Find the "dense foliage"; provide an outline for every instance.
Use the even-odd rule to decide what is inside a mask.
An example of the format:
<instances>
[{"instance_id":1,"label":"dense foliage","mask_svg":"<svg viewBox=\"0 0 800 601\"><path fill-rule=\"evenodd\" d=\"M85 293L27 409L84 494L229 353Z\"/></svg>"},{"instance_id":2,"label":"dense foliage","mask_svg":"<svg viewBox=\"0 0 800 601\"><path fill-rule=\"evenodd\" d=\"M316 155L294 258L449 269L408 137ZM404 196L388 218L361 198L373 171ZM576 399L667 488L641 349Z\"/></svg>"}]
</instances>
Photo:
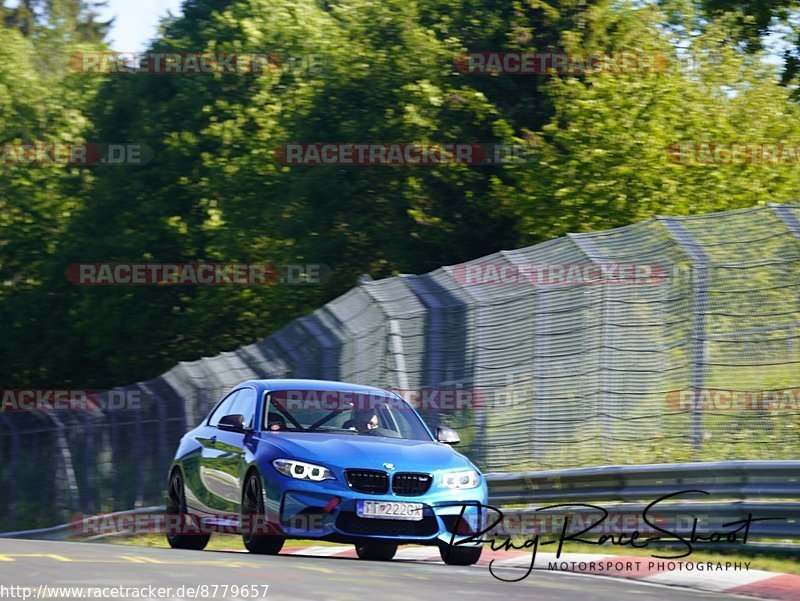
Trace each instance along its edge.
<instances>
[{"instance_id":1,"label":"dense foliage","mask_svg":"<svg viewBox=\"0 0 800 601\"><path fill-rule=\"evenodd\" d=\"M152 50L192 52L271 52L281 57L283 66L255 75L97 75L70 71L71 53L103 49L107 24L98 23L92 7L78 0L61 0L4 7L0 40L0 142L135 143L151 147L154 159L143 166L0 163L0 373L4 385L105 387L153 377L175 363L250 343L350 288L361 274L415 273L576 231L607 229L662 214L699 213L792 199L799 182L797 160L722 165L676 161L668 150L676 143L770 144L800 140L792 59L784 70L764 64L763 40L772 24L790 26L793 3L688 2L638 3L598 0L186 0L180 17L165 21ZM195 286L85 287L68 283L63 271L72 263L123 261L325 263L333 270L331 280L316 286L211 287ZM276 160L276 150L286 142L513 143L528 149L526 161L499 165L371 166L286 166ZM639 71L536 75L475 75L456 68L457 57L471 51L604 53L625 51L654 53L667 59L662 68Z\"/></svg>"}]
</instances>

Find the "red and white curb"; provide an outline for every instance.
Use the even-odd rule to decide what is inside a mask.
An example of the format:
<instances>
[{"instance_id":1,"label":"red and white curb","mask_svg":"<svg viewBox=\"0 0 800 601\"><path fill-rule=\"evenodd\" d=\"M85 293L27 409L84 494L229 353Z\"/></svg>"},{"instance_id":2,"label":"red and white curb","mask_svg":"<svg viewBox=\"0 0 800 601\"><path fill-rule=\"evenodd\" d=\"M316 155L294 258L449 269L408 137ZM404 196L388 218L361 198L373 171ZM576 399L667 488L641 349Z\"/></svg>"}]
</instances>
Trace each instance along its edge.
<instances>
[{"instance_id":1,"label":"red and white curb","mask_svg":"<svg viewBox=\"0 0 800 601\"><path fill-rule=\"evenodd\" d=\"M644 556L629 556L564 553L557 559L555 553L538 552L534 568L546 571L551 563L556 563L560 571L625 578L648 583L684 587L697 590L755 597L785 601L800 601L800 576L744 568L744 561L737 561L741 569L725 568L725 563L734 564L731 560L721 556L719 562L713 562L714 569L708 570L709 562L693 561L689 558L678 560L665 560ZM530 553L522 551L495 551L485 548L478 565L486 567L493 561L492 570L502 578L510 579L515 577L512 571L504 571L504 568L527 569L530 565ZM306 547L285 547L280 554L304 556L355 558L356 554L353 546L310 546ZM403 547L396 552L395 560L416 561L428 563L442 563L438 549L434 547ZM723 569L717 571L716 564L721 564Z\"/></svg>"}]
</instances>

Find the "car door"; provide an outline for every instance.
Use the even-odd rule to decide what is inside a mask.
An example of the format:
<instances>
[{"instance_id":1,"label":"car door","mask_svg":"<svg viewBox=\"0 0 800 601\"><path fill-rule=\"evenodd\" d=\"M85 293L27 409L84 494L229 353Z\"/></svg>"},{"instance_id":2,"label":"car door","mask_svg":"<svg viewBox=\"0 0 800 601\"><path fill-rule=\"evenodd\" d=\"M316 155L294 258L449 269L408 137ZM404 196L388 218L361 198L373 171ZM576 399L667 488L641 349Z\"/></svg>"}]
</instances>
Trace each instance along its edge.
<instances>
[{"instance_id":1,"label":"car door","mask_svg":"<svg viewBox=\"0 0 800 601\"><path fill-rule=\"evenodd\" d=\"M201 447L199 462L199 474L202 485L203 497L203 502L207 509L216 514L233 514L239 510L236 506L237 500L231 493L236 484L231 481L231 472L237 463L237 458L241 453L241 448L237 449L231 443L230 437L225 436L228 432L219 429L218 425L222 417L233 414L234 403L241 392L240 388L232 392L220 403L210 416L206 425L198 434L197 439Z\"/></svg>"},{"instance_id":2,"label":"car door","mask_svg":"<svg viewBox=\"0 0 800 601\"><path fill-rule=\"evenodd\" d=\"M218 488L217 481L213 472L215 468L214 460L218 453L216 446L219 431L217 425L222 416L227 414L239 390L230 393L220 401L195 429L189 433L197 449L184 459L184 469L186 480L187 505L197 513L205 514L219 512L219 503L215 500L217 495L212 492Z\"/></svg>"},{"instance_id":3,"label":"car door","mask_svg":"<svg viewBox=\"0 0 800 601\"><path fill-rule=\"evenodd\" d=\"M240 414L244 416L246 425L251 428L255 425L256 399L256 392L254 388L246 387L233 392L211 417L208 424L212 434L208 443L203 445L200 463L201 476L209 499L208 505L216 513L232 516L239 514L242 484L239 479L247 463L245 444L250 434L219 429L219 420L226 415Z\"/></svg>"}]
</instances>

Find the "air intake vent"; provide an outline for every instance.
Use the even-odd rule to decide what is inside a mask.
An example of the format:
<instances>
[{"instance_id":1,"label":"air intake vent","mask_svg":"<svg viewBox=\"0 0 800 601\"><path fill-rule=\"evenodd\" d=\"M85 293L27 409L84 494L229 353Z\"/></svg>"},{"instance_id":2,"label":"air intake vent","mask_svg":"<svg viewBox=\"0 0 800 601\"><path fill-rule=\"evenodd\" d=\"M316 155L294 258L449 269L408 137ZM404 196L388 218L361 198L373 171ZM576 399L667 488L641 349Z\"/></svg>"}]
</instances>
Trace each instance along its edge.
<instances>
[{"instance_id":1,"label":"air intake vent","mask_svg":"<svg viewBox=\"0 0 800 601\"><path fill-rule=\"evenodd\" d=\"M388 476L385 472L373 470L347 469L345 475L348 483L351 488L356 491L371 494L384 494L388 492L389 488L389 481Z\"/></svg>"},{"instance_id":2,"label":"air intake vent","mask_svg":"<svg viewBox=\"0 0 800 601\"><path fill-rule=\"evenodd\" d=\"M418 473L401 473L394 474L392 484L393 492L398 495L409 496L420 496L428 492L432 482L432 477L430 474Z\"/></svg>"},{"instance_id":3,"label":"air intake vent","mask_svg":"<svg viewBox=\"0 0 800 601\"><path fill-rule=\"evenodd\" d=\"M337 519L336 525L341 531L353 534L380 536L398 536L429 537L437 533L438 529L436 518L432 515L427 515L421 520L417 521L388 519L362 518L351 512L342 512Z\"/></svg>"}]
</instances>

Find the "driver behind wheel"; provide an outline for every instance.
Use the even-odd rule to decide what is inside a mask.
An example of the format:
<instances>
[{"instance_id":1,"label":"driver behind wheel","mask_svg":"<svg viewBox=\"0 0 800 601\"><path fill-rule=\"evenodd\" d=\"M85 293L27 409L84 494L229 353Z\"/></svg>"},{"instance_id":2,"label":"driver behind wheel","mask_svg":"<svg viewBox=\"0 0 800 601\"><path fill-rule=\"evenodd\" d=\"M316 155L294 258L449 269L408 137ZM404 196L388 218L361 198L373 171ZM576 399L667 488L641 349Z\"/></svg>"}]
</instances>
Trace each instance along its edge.
<instances>
[{"instance_id":1,"label":"driver behind wheel","mask_svg":"<svg viewBox=\"0 0 800 601\"><path fill-rule=\"evenodd\" d=\"M352 415L349 421L351 427L361 434L369 434L371 430L379 429L379 424L378 417L375 411L370 409L353 409Z\"/></svg>"},{"instance_id":2,"label":"driver behind wheel","mask_svg":"<svg viewBox=\"0 0 800 601\"><path fill-rule=\"evenodd\" d=\"M378 416L375 410L371 409L353 409L352 418L345 423L345 427L353 428L360 434L364 434L391 437L399 437L399 433L391 429L381 427Z\"/></svg>"}]
</instances>

